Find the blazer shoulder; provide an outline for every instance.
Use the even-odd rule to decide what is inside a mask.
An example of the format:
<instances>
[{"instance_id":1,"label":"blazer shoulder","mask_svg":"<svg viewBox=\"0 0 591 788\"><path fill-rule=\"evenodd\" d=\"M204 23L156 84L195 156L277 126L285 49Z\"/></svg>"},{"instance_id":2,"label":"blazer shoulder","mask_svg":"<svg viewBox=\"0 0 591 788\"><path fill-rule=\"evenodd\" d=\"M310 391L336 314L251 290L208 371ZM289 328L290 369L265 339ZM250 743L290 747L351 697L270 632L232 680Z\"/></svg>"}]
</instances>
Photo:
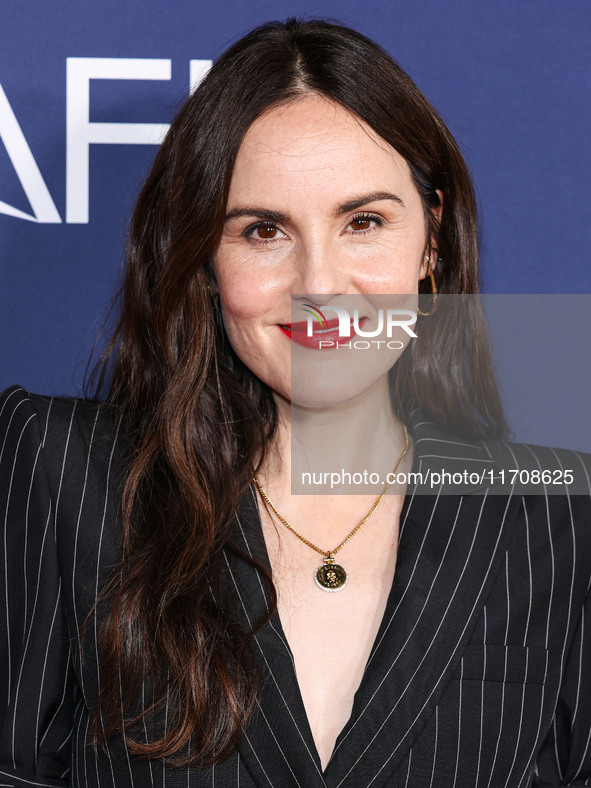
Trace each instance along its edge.
<instances>
[{"instance_id":1,"label":"blazer shoulder","mask_svg":"<svg viewBox=\"0 0 591 788\"><path fill-rule=\"evenodd\" d=\"M516 459L523 466L533 468L551 464L556 466L571 467L576 464L588 470L591 469L591 453L572 449L534 444L507 441L502 443L509 457Z\"/></svg>"},{"instance_id":2,"label":"blazer shoulder","mask_svg":"<svg viewBox=\"0 0 591 788\"><path fill-rule=\"evenodd\" d=\"M467 435L441 424L421 411L417 411L411 415L412 430L415 441L415 452L424 467L428 467L443 475L444 471L461 478L464 473L469 479L462 488L454 482L446 491L457 494L463 492L474 494L529 494L545 496L554 495L591 497L591 453L562 448L511 441L492 437L479 437Z\"/></svg>"},{"instance_id":3,"label":"blazer shoulder","mask_svg":"<svg viewBox=\"0 0 591 788\"><path fill-rule=\"evenodd\" d=\"M526 471L558 469L576 469L591 479L591 453L569 449L519 442L491 437L473 437L460 434L450 428L441 425L427 414L417 409L411 416L412 431L419 453L448 459L496 462L503 468L513 468Z\"/></svg>"},{"instance_id":4,"label":"blazer shoulder","mask_svg":"<svg viewBox=\"0 0 591 788\"><path fill-rule=\"evenodd\" d=\"M0 394L0 450L9 455L25 450L36 453L42 447L48 469L60 465L64 458L68 457L70 467L84 466L92 448L93 461L108 461L120 431L121 419L109 404L72 397L58 397L31 393L18 385L13 385Z\"/></svg>"},{"instance_id":5,"label":"blazer shoulder","mask_svg":"<svg viewBox=\"0 0 591 788\"><path fill-rule=\"evenodd\" d=\"M35 413L41 421L47 418L50 412L54 422L60 421L69 421L75 411L79 421L90 421L99 409L108 407L103 403L72 397L61 397L37 394L28 391L20 385L16 384L9 387L0 393L0 423L4 424L22 416L29 417Z\"/></svg>"},{"instance_id":6,"label":"blazer shoulder","mask_svg":"<svg viewBox=\"0 0 591 788\"><path fill-rule=\"evenodd\" d=\"M516 442L498 441L487 445L498 464L512 481L532 492L548 494L591 496L591 453L570 449Z\"/></svg>"}]
</instances>

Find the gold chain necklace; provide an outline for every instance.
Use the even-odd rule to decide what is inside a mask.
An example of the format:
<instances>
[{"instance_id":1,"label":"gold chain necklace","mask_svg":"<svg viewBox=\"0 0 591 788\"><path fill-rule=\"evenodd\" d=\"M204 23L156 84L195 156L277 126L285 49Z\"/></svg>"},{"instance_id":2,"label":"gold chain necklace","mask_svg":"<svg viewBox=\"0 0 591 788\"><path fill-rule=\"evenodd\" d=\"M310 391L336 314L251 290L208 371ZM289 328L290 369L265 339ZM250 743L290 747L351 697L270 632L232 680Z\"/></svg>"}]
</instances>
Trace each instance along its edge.
<instances>
[{"instance_id":1,"label":"gold chain necklace","mask_svg":"<svg viewBox=\"0 0 591 788\"><path fill-rule=\"evenodd\" d=\"M320 589L330 592L334 592L342 589L348 582L348 575L343 566L335 562L334 556L357 532L371 516L375 511L393 482L388 482L379 496L363 519L359 522L339 545L330 551L323 550L300 534L278 511L270 500L256 476L253 479L263 500L268 504L281 522L304 543L325 557L322 564L315 570L314 579ZM392 477L396 474L405 457L409 447L409 436L405 425L403 425L405 440L405 446L392 471Z\"/></svg>"}]
</instances>

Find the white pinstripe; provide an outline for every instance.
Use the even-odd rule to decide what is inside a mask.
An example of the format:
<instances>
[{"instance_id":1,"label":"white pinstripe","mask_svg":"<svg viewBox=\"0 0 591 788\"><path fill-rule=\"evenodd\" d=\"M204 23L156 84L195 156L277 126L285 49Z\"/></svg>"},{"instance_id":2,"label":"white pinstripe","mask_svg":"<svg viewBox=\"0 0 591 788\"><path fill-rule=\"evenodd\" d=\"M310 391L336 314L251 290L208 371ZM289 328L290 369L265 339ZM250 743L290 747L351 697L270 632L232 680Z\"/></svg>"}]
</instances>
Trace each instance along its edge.
<instances>
[{"instance_id":1,"label":"white pinstripe","mask_svg":"<svg viewBox=\"0 0 591 788\"><path fill-rule=\"evenodd\" d=\"M412 759L412 748L409 752L408 757L408 764L406 777L405 784L405 788L408 788L411 771Z\"/></svg>"},{"instance_id":2,"label":"white pinstripe","mask_svg":"<svg viewBox=\"0 0 591 788\"><path fill-rule=\"evenodd\" d=\"M433 763L430 782L429 788L433 788L434 782L433 784L435 773L435 768L437 761L438 735L439 737L439 721L438 717L439 711L439 706L435 706L435 739L433 759Z\"/></svg>"},{"instance_id":3,"label":"white pinstripe","mask_svg":"<svg viewBox=\"0 0 591 788\"><path fill-rule=\"evenodd\" d=\"M524 647L526 645L529 629L533 597L533 582L531 560L530 537L530 526L527 508L523 502L523 507L525 522L526 541L527 547L528 569L529 591L529 595L528 610L526 620L523 643Z\"/></svg>"},{"instance_id":4,"label":"white pinstripe","mask_svg":"<svg viewBox=\"0 0 591 788\"><path fill-rule=\"evenodd\" d=\"M483 672L481 690L480 715L479 746L476 777L476 786L479 782L480 769L482 753L483 732L484 724L484 679L486 675L487 657L486 642L487 644L487 615L486 604L483 610L483 642L485 646L483 653Z\"/></svg>"},{"instance_id":5,"label":"white pinstripe","mask_svg":"<svg viewBox=\"0 0 591 788\"><path fill-rule=\"evenodd\" d=\"M64 681L63 691L58 705L51 719L46 727L45 733L44 733L39 742L39 748L42 745L54 722L57 718L62 707L65 701L68 688L68 683ZM71 730L68 735L64 740L56 752L58 752L63 748L71 736ZM67 662L70 662L72 654L72 649L71 644L69 644L68 651Z\"/></svg>"},{"instance_id":6,"label":"white pinstripe","mask_svg":"<svg viewBox=\"0 0 591 788\"><path fill-rule=\"evenodd\" d=\"M58 594L58 599L55 606L49 632L49 636L45 651L41 681L41 686L43 686L43 680L46 674L48 657L51 644L51 634L55 625L56 618L60 600L60 594ZM38 703L35 727L35 737L36 741L39 741L39 726L41 707L41 703ZM38 746L35 755L35 764L37 764L38 752ZM59 583L59 588L61 592L61 577Z\"/></svg>"},{"instance_id":7,"label":"white pinstripe","mask_svg":"<svg viewBox=\"0 0 591 788\"><path fill-rule=\"evenodd\" d=\"M75 764L76 774L76 781L78 785L81 785L80 778L80 771L79 767L80 761L80 731L82 726L83 714L78 712L78 708L82 709L84 704L84 698L81 696L76 710L79 718L78 721L78 728L76 736L74 736L74 754L73 763Z\"/></svg>"},{"instance_id":8,"label":"white pinstripe","mask_svg":"<svg viewBox=\"0 0 591 788\"><path fill-rule=\"evenodd\" d=\"M71 586L71 595L74 612L74 622L76 629L76 642L80 643L80 632L78 624L77 595L75 591L76 583L76 569L77 565L76 561L78 548L78 542L80 530L80 525L86 493L90 463L93 447L94 436L100 410L100 406L96 412L89 444L83 484L75 530L72 564L73 568ZM87 696L84 685L84 673L80 669L80 682L83 695ZM56 528L57 526L57 515L56 517Z\"/></svg>"},{"instance_id":9,"label":"white pinstripe","mask_svg":"<svg viewBox=\"0 0 591 788\"><path fill-rule=\"evenodd\" d=\"M7 557L8 553L7 539L8 517L9 506L7 505L4 522L4 529L3 529L5 577L8 577ZM8 491L8 498L10 501L10 497L18 452L24 431L26 427L33 417L31 416L21 431L18 441L12 468L10 483ZM8 654L8 686L11 687L11 650L10 631L9 628L7 632ZM5 592L6 616L7 622L9 619L9 589L6 581ZM3 444L2 451L0 454L0 462L1 462L5 444L8 436L8 430L7 435ZM16 412L12 415L9 427Z\"/></svg>"},{"instance_id":10,"label":"white pinstripe","mask_svg":"<svg viewBox=\"0 0 591 788\"><path fill-rule=\"evenodd\" d=\"M462 658L461 662L459 686L458 720L458 731L454 777L453 786L452 788L456 788L460 756L461 736L462 728L461 724L462 712L462 694L463 682L464 662Z\"/></svg>"},{"instance_id":11,"label":"white pinstripe","mask_svg":"<svg viewBox=\"0 0 591 788\"><path fill-rule=\"evenodd\" d=\"M24 539L23 562L23 585L24 607L25 612L28 608L27 606L28 600L28 585L27 564L29 521L29 513L34 479L38 461L42 448L40 444L36 453L30 480L25 517L25 532Z\"/></svg>"},{"instance_id":12,"label":"white pinstripe","mask_svg":"<svg viewBox=\"0 0 591 788\"><path fill-rule=\"evenodd\" d=\"M521 706L520 710L519 731L516 743L514 749L513 758L504 788L508 788L510 779L514 769L518 750L520 740L521 742L522 728L523 714L525 699L525 694L527 683L527 679L529 663L529 648L526 652L526 671L525 680L522 686Z\"/></svg>"},{"instance_id":13,"label":"white pinstripe","mask_svg":"<svg viewBox=\"0 0 591 788\"><path fill-rule=\"evenodd\" d=\"M590 727L588 734L585 747L578 764L576 771L577 773L582 769L585 758L588 751L591 745L591 729ZM583 641L584 623L585 609L584 607L581 613L581 644ZM578 702L579 698L577 692L576 709L578 709ZM573 724L576 717L576 710L573 716ZM586 784L588 784L588 780L586 780ZM588 590L588 594L590 593ZM580 687L580 680L579 685Z\"/></svg>"},{"instance_id":14,"label":"white pinstripe","mask_svg":"<svg viewBox=\"0 0 591 788\"><path fill-rule=\"evenodd\" d=\"M501 698L501 703L499 727L495 748L495 751L486 788L490 787L498 754L499 746L502 734L504 714L504 706L506 685L507 667L507 649L505 649L504 673Z\"/></svg>"}]
</instances>

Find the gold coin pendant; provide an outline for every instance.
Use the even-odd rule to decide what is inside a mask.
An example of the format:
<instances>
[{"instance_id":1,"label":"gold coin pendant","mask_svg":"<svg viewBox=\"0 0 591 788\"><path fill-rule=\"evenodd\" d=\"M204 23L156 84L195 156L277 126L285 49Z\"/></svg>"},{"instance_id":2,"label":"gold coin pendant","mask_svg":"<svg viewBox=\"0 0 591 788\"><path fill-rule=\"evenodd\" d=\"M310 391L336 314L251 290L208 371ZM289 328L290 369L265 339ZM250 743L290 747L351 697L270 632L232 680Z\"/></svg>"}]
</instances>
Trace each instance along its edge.
<instances>
[{"instance_id":1,"label":"gold coin pendant","mask_svg":"<svg viewBox=\"0 0 591 788\"><path fill-rule=\"evenodd\" d=\"M323 563L316 570L314 575L315 581L318 587L325 591L332 592L338 591L345 587L348 581L348 575L343 567L332 559L325 559Z\"/></svg>"}]
</instances>

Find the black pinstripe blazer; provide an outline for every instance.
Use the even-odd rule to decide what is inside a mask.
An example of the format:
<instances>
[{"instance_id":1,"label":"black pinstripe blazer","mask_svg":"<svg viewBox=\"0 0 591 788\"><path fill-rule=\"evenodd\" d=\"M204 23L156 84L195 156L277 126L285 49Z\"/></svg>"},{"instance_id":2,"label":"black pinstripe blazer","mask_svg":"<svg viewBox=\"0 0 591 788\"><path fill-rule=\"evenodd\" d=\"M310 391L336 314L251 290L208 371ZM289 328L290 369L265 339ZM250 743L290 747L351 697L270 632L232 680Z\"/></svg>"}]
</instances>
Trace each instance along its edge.
<instances>
[{"instance_id":1,"label":"black pinstripe blazer","mask_svg":"<svg viewBox=\"0 0 591 788\"><path fill-rule=\"evenodd\" d=\"M403 506L396 571L385 614L354 702L352 716L338 738L331 761L322 773L296 680L292 657L277 614L256 638L256 654L264 677L257 712L234 755L211 770L179 769L131 758L121 738L97 755L87 745L89 711L97 696L97 666L92 654L81 664L77 641L80 627L99 589L103 569L116 560L119 531L119 437L105 407L77 400L33 396L14 386L0 398L0 525L2 532L0 631L0 698L1 702L0 786L162 786L346 788L524 788L528 786L591 785L591 623L588 596L591 560L591 501L588 495L493 495L484 490L472 495L421 495L410 489ZM464 467L478 470L490 467L491 455L482 445L462 443L418 419L410 425L415 441L415 470L460 457ZM227 553L228 577L245 620L259 615L267 603L257 572L236 555ZM236 514L235 542L268 563L254 496L250 490ZM589 456L509 444L512 461L544 464L558 460L589 474ZM323 632L322 645L330 648L330 632Z\"/></svg>"}]
</instances>

